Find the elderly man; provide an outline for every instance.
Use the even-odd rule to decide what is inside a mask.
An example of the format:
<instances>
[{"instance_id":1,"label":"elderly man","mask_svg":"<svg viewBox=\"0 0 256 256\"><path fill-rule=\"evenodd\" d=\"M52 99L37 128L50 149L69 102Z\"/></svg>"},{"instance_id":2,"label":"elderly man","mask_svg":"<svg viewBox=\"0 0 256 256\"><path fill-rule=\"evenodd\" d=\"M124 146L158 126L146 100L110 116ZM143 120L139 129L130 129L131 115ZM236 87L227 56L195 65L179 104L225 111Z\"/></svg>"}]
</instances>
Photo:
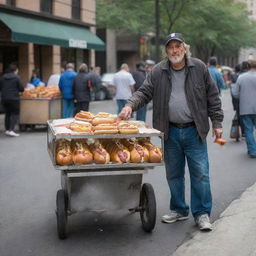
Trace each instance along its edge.
<instances>
[{"instance_id":1,"label":"elderly man","mask_svg":"<svg viewBox=\"0 0 256 256\"><path fill-rule=\"evenodd\" d=\"M165 155L166 175L171 194L170 207L170 212L162 217L163 223L171 223L188 218L189 208L185 201L185 160L187 160L190 175L191 185L191 211L196 223L201 230L211 230L212 228L209 218L212 206L212 199L210 186L208 157L206 139L209 129L209 116L212 122L213 131L216 137L221 137L222 133L222 127L223 113L219 96L218 89L211 79L206 65L198 59L189 57L189 47L185 43L183 36L179 33L172 33L166 37L165 48L167 57L155 66L146 79L143 85L134 93L118 116L123 119L129 119L132 113L153 99L153 127L160 130L165 133L165 145L164 151Z\"/></svg>"},{"instance_id":2,"label":"elderly man","mask_svg":"<svg viewBox=\"0 0 256 256\"><path fill-rule=\"evenodd\" d=\"M239 76L236 83L232 88L232 93L234 97L239 99L239 105L240 103L239 111L240 117L242 121L244 129L244 134L246 139L248 155L252 158L256 158L256 144L253 132L256 127L256 69L256 60L249 60L249 67L250 67L249 71L244 73Z\"/></svg>"}]
</instances>

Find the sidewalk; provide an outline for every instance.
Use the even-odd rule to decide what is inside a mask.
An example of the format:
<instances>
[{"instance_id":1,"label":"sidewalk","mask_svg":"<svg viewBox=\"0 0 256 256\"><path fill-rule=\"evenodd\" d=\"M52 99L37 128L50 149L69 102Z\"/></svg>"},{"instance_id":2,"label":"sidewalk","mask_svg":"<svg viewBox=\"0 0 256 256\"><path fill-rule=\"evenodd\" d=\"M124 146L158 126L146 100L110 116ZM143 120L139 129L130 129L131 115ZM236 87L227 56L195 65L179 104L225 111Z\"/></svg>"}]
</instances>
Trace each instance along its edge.
<instances>
[{"instance_id":1,"label":"sidewalk","mask_svg":"<svg viewBox=\"0 0 256 256\"><path fill-rule=\"evenodd\" d=\"M213 231L209 232L195 232L192 238L180 246L171 256L249 256L256 256L256 183L247 189L241 196L241 197L233 201L225 211L220 215L219 219L214 222L213 227ZM255 168L256 166L256 160L255 162Z\"/></svg>"}]
</instances>

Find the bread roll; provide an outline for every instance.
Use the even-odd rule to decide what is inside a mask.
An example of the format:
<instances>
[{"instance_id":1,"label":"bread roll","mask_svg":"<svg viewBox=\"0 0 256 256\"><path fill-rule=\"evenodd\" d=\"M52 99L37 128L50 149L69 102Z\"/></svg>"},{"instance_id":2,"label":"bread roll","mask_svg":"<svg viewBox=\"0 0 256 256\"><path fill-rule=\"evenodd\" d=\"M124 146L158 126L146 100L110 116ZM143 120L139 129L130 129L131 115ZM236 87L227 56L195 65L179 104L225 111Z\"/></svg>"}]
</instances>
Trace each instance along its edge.
<instances>
[{"instance_id":1,"label":"bread roll","mask_svg":"<svg viewBox=\"0 0 256 256\"><path fill-rule=\"evenodd\" d=\"M95 134L117 134L118 132L117 126L114 122L113 124L99 124L93 127L94 133Z\"/></svg>"},{"instance_id":2,"label":"bread roll","mask_svg":"<svg viewBox=\"0 0 256 256\"><path fill-rule=\"evenodd\" d=\"M76 132L80 132L88 134L92 134L92 127L90 123L83 123L85 124L75 122L71 122L68 126L69 129Z\"/></svg>"},{"instance_id":3,"label":"bread roll","mask_svg":"<svg viewBox=\"0 0 256 256\"><path fill-rule=\"evenodd\" d=\"M59 139L61 140L57 140L56 145L56 161L57 165L71 165L73 164L72 155L71 146L70 142L64 139Z\"/></svg>"},{"instance_id":4,"label":"bread roll","mask_svg":"<svg viewBox=\"0 0 256 256\"><path fill-rule=\"evenodd\" d=\"M81 139L75 139L77 140L72 140L72 157L74 164L79 165L91 163L93 159L93 156L85 140Z\"/></svg>"}]
</instances>

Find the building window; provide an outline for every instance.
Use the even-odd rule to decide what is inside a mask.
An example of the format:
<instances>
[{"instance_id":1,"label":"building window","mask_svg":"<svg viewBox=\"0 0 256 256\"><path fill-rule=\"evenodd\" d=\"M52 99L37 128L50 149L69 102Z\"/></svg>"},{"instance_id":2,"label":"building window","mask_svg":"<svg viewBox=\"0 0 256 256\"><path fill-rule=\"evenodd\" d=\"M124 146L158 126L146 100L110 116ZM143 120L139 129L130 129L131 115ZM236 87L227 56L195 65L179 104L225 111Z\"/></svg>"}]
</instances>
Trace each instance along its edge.
<instances>
[{"instance_id":1,"label":"building window","mask_svg":"<svg viewBox=\"0 0 256 256\"><path fill-rule=\"evenodd\" d=\"M80 13L81 7L81 1L79 0L72 0L72 18L75 19L80 20L81 12Z\"/></svg>"},{"instance_id":2,"label":"building window","mask_svg":"<svg viewBox=\"0 0 256 256\"><path fill-rule=\"evenodd\" d=\"M52 0L41 0L40 3L40 8L41 12L48 13L48 14L52 14Z\"/></svg>"},{"instance_id":3,"label":"building window","mask_svg":"<svg viewBox=\"0 0 256 256\"><path fill-rule=\"evenodd\" d=\"M16 4L16 0L6 0L6 4L11 6L15 6Z\"/></svg>"}]
</instances>

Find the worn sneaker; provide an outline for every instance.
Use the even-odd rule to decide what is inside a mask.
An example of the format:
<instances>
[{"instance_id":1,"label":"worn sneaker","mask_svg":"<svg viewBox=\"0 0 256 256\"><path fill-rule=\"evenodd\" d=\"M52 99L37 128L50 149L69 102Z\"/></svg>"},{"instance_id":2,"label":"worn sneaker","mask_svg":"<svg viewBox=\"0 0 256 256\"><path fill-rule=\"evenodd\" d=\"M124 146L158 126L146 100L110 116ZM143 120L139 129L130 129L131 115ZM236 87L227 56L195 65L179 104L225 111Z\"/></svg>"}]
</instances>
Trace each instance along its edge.
<instances>
[{"instance_id":1,"label":"worn sneaker","mask_svg":"<svg viewBox=\"0 0 256 256\"><path fill-rule=\"evenodd\" d=\"M176 212L177 211L171 211L170 214L167 214L163 216L162 217L161 221L165 223L174 223L174 222L188 219L189 217Z\"/></svg>"},{"instance_id":2,"label":"worn sneaker","mask_svg":"<svg viewBox=\"0 0 256 256\"><path fill-rule=\"evenodd\" d=\"M196 224L198 225L199 229L203 231L208 231L206 230L211 231L212 229L212 224L210 222L208 214L202 214L204 215L200 215L196 220Z\"/></svg>"},{"instance_id":3,"label":"worn sneaker","mask_svg":"<svg viewBox=\"0 0 256 256\"><path fill-rule=\"evenodd\" d=\"M15 131L10 131L8 135L13 137L17 137L21 135L20 134L13 132Z\"/></svg>"},{"instance_id":4,"label":"worn sneaker","mask_svg":"<svg viewBox=\"0 0 256 256\"><path fill-rule=\"evenodd\" d=\"M9 130L6 130L5 133L8 137L10 132Z\"/></svg>"}]
</instances>

